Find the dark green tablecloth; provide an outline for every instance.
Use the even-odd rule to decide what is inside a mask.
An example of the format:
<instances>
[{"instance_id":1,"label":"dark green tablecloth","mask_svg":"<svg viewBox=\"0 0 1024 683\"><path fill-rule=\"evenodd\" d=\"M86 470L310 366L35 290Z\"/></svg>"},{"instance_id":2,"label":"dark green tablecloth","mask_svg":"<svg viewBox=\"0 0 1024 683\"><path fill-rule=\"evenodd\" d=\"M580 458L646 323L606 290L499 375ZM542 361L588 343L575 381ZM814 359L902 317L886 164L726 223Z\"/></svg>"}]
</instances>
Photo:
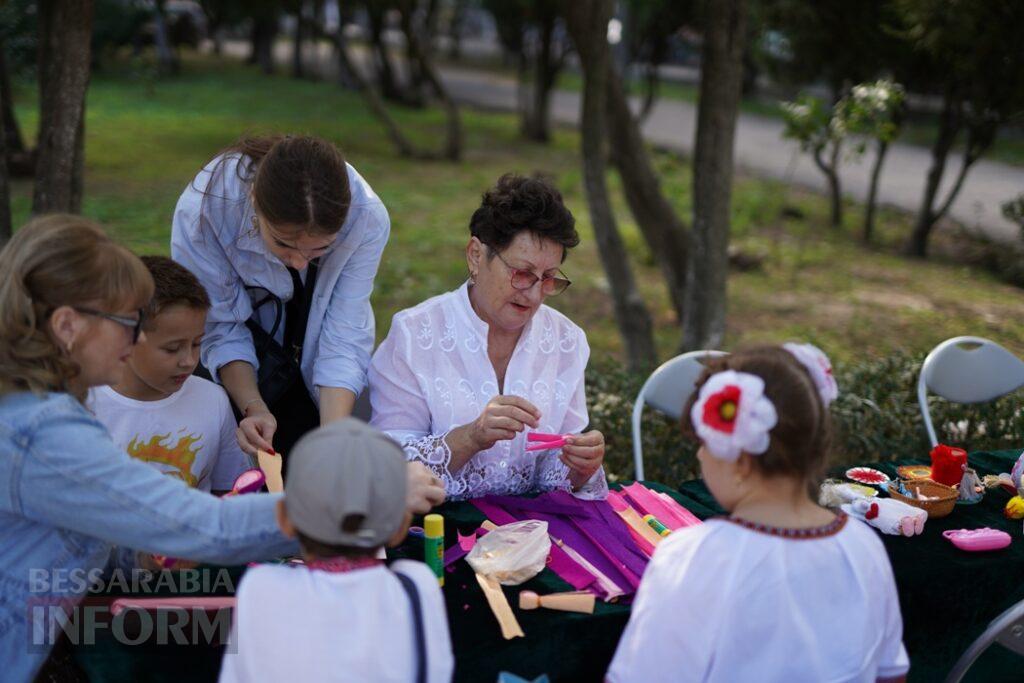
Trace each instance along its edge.
<instances>
[{"instance_id":1,"label":"dark green tablecloth","mask_svg":"<svg viewBox=\"0 0 1024 683\"><path fill-rule=\"evenodd\" d=\"M911 658L910 681L938 681L994 617L1024 597L1024 544L1021 521L1006 520L1001 513L1009 494L994 490L978 505L960 506L947 518L928 521L923 535L912 538L882 536L897 582L904 622L904 640ZM599 603L593 616L542 610L523 612L516 607L518 590L527 589L542 593L572 589L549 570L520 587L504 589L527 637L505 641L467 564L461 560L446 578L444 590L455 657L457 681L495 681L497 672L505 669L529 678L546 672L554 681L601 681L628 618L628 606ZM150 680L215 680L220 652L215 648L130 648L106 640L92 647L77 649L76 655L94 681ZM940 535L946 529L984 527L1006 530L1015 539L1009 548L995 553L969 554L956 549ZM1024 681L1024 662L996 645L979 661L968 681ZM668 492L702 519L722 512L700 481L690 481L673 491L653 483L649 486ZM446 548L455 543L457 530L467 534L477 528L484 517L469 503L444 504L438 511L446 517ZM971 453L970 460L981 475L1008 471L1019 452ZM422 558L422 541L411 538L391 556ZM896 463L873 465L895 477Z\"/></svg>"}]
</instances>

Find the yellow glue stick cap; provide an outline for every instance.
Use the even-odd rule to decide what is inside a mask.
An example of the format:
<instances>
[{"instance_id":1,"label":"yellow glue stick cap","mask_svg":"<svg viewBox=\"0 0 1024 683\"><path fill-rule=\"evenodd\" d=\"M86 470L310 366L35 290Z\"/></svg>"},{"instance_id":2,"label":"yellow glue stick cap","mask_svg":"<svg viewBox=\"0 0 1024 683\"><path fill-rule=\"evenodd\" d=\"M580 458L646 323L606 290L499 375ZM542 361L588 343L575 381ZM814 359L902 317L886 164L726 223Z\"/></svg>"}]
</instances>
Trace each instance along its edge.
<instances>
[{"instance_id":1,"label":"yellow glue stick cap","mask_svg":"<svg viewBox=\"0 0 1024 683\"><path fill-rule=\"evenodd\" d=\"M424 535L434 537L443 536L444 532L444 520L442 515L438 514L427 514L424 519Z\"/></svg>"}]
</instances>

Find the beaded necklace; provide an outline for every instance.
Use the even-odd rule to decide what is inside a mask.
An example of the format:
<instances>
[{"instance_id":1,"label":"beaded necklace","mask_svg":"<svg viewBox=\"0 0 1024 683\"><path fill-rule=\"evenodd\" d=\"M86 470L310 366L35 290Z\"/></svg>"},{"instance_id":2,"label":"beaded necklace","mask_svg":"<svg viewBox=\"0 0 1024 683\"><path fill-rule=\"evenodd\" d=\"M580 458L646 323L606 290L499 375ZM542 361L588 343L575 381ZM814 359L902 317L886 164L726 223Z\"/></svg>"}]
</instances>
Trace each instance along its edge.
<instances>
[{"instance_id":1,"label":"beaded necklace","mask_svg":"<svg viewBox=\"0 0 1024 683\"><path fill-rule=\"evenodd\" d=\"M778 527L749 521L738 517L724 516L717 518L740 526L753 531L779 537L796 540L816 539L830 536L839 532L846 524L848 516L842 511L836 513L835 519L827 524L819 527L803 528L792 528Z\"/></svg>"}]
</instances>

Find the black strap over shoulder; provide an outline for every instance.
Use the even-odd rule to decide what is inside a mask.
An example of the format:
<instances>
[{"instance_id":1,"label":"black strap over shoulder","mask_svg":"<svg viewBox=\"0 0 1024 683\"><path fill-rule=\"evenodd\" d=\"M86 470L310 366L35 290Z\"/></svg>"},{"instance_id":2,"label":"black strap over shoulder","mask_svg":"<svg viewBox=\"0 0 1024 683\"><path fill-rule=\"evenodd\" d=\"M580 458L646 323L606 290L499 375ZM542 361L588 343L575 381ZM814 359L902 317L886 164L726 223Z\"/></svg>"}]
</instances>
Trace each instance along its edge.
<instances>
[{"instance_id":1,"label":"black strap over shoulder","mask_svg":"<svg viewBox=\"0 0 1024 683\"><path fill-rule=\"evenodd\" d=\"M422 608L417 587L411 578L395 570L393 573L399 581L401 585L406 592L412 607L414 627L414 642L417 658L417 671L415 679L417 683L427 683L427 656Z\"/></svg>"},{"instance_id":2,"label":"black strap over shoulder","mask_svg":"<svg viewBox=\"0 0 1024 683\"><path fill-rule=\"evenodd\" d=\"M293 283L293 296L285 306L285 318L284 347L291 353L296 361L301 363L301 355L306 329L314 295L318 269L318 265L315 260L308 263L305 284L301 279L297 270L291 267L287 268Z\"/></svg>"},{"instance_id":3,"label":"black strap over shoulder","mask_svg":"<svg viewBox=\"0 0 1024 683\"><path fill-rule=\"evenodd\" d=\"M300 363L306 329L314 296L318 265L314 260L308 264L305 284L294 269L288 268L293 281L294 292L292 298L286 303L264 287L246 286L247 291L262 294L253 303L253 316L245 322L252 335L256 356L259 362L257 377L260 394L275 414L278 401L287 394L293 384L302 382ZM270 330L265 330L256 320L255 311L268 304L274 306L274 321ZM280 327L282 316L285 326L282 345L274 339Z\"/></svg>"}]
</instances>

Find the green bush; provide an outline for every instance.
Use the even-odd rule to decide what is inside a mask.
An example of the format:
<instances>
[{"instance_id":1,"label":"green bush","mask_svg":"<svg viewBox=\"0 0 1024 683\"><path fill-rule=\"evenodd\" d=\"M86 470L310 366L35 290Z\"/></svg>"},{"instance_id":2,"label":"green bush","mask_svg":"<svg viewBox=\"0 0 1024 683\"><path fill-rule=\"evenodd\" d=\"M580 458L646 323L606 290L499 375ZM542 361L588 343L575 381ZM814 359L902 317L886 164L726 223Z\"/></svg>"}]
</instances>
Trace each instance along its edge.
<instances>
[{"instance_id":1,"label":"green bush","mask_svg":"<svg viewBox=\"0 0 1024 683\"><path fill-rule=\"evenodd\" d=\"M836 367L836 376L842 393L832 406L834 433L829 466L860 464L880 461L918 459L927 461L930 448L917 401L916 388L924 353L904 353ZM588 405L592 426L604 433L607 442L606 469L611 480L633 478L631 419L634 400L646 377L626 372L619 363L606 357L592 361L587 374ZM1024 410L1020 406L1021 394L1015 393L990 403L971 405L954 404L934 396L929 397L931 415L940 441L973 450L987 450L1024 448ZM697 445L682 437L678 424L652 410L645 410L642 426L645 478L674 486L700 475L695 455Z\"/></svg>"}]
</instances>

